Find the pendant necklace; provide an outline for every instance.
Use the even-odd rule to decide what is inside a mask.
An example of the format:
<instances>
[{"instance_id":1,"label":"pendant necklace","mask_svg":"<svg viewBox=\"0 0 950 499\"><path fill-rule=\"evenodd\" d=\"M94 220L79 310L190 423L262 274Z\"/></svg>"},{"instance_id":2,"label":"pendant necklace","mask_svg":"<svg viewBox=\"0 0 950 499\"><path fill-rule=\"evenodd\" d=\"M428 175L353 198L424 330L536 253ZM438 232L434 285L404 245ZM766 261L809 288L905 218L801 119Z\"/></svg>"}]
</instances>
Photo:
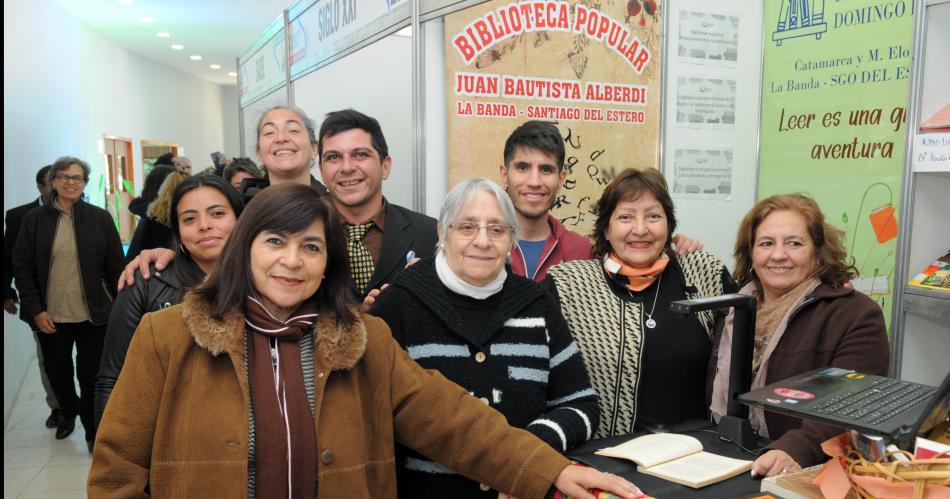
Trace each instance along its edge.
<instances>
[{"instance_id":1,"label":"pendant necklace","mask_svg":"<svg viewBox=\"0 0 950 499\"><path fill-rule=\"evenodd\" d=\"M657 323L652 317L655 310L661 283L662 277L662 273L660 273L657 282L657 289L652 307L651 308L651 312L647 313L644 308L644 313L647 317L645 324L648 328L652 329L656 327ZM632 297L632 293L628 290L628 294Z\"/></svg>"}]
</instances>

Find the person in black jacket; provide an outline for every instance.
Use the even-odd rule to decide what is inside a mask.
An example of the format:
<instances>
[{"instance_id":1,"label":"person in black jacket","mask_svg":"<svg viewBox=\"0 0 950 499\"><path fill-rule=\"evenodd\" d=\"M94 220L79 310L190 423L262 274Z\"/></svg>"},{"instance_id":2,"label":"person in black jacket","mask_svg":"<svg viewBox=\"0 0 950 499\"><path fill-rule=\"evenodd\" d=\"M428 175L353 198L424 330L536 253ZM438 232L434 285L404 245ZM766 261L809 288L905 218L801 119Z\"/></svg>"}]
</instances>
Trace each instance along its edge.
<instances>
[{"instance_id":1,"label":"person in black jacket","mask_svg":"<svg viewBox=\"0 0 950 499\"><path fill-rule=\"evenodd\" d=\"M64 417L56 432L57 439L66 438L75 429L75 416L80 415L90 452L95 436L94 413L94 388L107 323L113 302L113 293L123 266L122 244L111 216L107 211L82 201L83 189L88 181L90 169L87 163L74 157L60 157L52 166L49 174L53 189L51 202L26 214L14 250L14 270L21 303L21 318L42 333L39 338L45 361L46 371ZM76 373L80 387L80 395L76 394L73 376L72 349L76 345Z\"/></svg>"},{"instance_id":2,"label":"person in black jacket","mask_svg":"<svg viewBox=\"0 0 950 499\"><path fill-rule=\"evenodd\" d=\"M223 179L212 175L201 175L181 180L171 195L169 219L177 248L177 257L165 271L153 271L153 279L137 279L134 285L123 290L117 298L111 314L96 386L96 422L101 419L113 387L120 374L132 336L144 314L162 309L179 303L187 290L200 283L213 268L244 206L241 195Z\"/></svg>"},{"instance_id":3,"label":"person in black jacket","mask_svg":"<svg viewBox=\"0 0 950 499\"><path fill-rule=\"evenodd\" d=\"M347 232L349 262L352 278L352 290L354 297L361 301L372 291L392 281L413 257L426 258L434 256L437 235L435 219L387 202L382 193L382 182L389 177L392 161L378 120L352 109L330 112L320 127L318 147L321 174L332 196L334 205L344 219Z\"/></svg>"},{"instance_id":4,"label":"person in black jacket","mask_svg":"<svg viewBox=\"0 0 950 499\"><path fill-rule=\"evenodd\" d=\"M4 250L4 308L7 313L14 315L18 312L19 299L16 290L12 287L13 277L13 252L17 236L24 216L30 211L49 202L50 190L51 190L48 175L51 165L46 165L36 173L36 183L40 196L32 202L18 206L7 211L5 217ZM33 337L36 343L37 360L43 388L46 395L46 402L51 411L45 423L47 428L56 428L62 419L62 412L46 375L42 353L37 335L39 331L33 330Z\"/></svg>"},{"instance_id":5,"label":"person in black jacket","mask_svg":"<svg viewBox=\"0 0 950 499\"><path fill-rule=\"evenodd\" d=\"M156 164L149 173L144 183L143 189L140 195L131 201L128 206L128 210L139 217L140 221L146 218L149 204L158 197L159 190L166 177L177 170L172 165Z\"/></svg>"}]
</instances>

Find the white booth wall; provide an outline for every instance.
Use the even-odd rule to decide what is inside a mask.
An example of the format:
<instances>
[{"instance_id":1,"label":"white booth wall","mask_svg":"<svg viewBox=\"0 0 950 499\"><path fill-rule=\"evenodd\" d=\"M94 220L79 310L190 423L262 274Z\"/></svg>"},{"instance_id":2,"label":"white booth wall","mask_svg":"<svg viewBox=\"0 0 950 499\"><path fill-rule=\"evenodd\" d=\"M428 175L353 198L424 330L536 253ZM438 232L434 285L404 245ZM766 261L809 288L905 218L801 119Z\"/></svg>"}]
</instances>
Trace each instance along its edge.
<instances>
[{"instance_id":1,"label":"white booth wall","mask_svg":"<svg viewBox=\"0 0 950 499\"><path fill-rule=\"evenodd\" d=\"M730 270L734 267L733 251L738 227L745 214L755 204L757 187L757 160L762 62L763 5L759 0L743 0L714 4L704 0L670 0L666 13L669 17L666 52L667 66L663 88L666 112L663 127L663 170L672 189L675 154L676 149L715 150L730 148L733 153L731 194L723 199L711 199L698 195L673 194L679 232L702 241L706 250L722 259ZM738 18L738 52L735 67L690 63L677 56L676 44L679 36L679 15L680 11L708 13ZM715 130L677 127L675 122L677 81L678 77L732 80L736 81L735 123L732 130Z\"/></svg>"},{"instance_id":2,"label":"white booth wall","mask_svg":"<svg viewBox=\"0 0 950 499\"><path fill-rule=\"evenodd\" d=\"M407 36L390 35L302 77L293 82L294 105L304 110L319 126L328 112L351 108L373 117L379 121L388 146L392 164L390 176L383 184L383 193L389 202L409 208L413 207L413 180L411 156L412 146L412 73L411 56L412 38ZM245 128L253 127L245 115ZM320 179L319 168L314 167L314 175Z\"/></svg>"}]
</instances>

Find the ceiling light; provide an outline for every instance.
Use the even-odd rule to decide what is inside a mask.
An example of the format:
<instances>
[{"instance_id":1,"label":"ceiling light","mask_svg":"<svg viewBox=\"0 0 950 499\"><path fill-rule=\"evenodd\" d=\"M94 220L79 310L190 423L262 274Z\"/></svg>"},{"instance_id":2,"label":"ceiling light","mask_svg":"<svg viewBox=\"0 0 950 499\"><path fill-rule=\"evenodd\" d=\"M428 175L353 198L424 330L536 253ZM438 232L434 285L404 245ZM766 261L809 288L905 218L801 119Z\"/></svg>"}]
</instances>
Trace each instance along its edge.
<instances>
[{"instance_id":1,"label":"ceiling light","mask_svg":"<svg viewBox=\"0 0 950 499\"><path fill-rule=\"evenodd\" d=\"M154 22L154 18L149 16L143 16L139 18L140 22L144 23L149 24Z\"/></svg>"},{"instance_id":2,"label":"ceiling light","mask_svg":"<svg viewBox=\"0 0 950 499\"><path fill-rule=\"evenodd\" d=\"M183 45L179 44L174 44L170 47L174 50L181 50L185 47Z\"/></svg>"},{"instance_id":3,"label":"ceiling light","mask_svg":"<svg viewBox=\"0 0 950 499\"><path fill-rule=\"evenodd\" d=\"M202 59L203 58L199 55L192 55L191 54L190 59L193 60L197 61Z\"/></svg>"},{"instance_id":4,"label":"ceiling light","mask_svg":"<svg viewBox=\"0 0 950 499\"><path fill-rule=\"evenodd\" d=\"M212 69L220 69L221 67L220 65L216 64L211 64L209 67Z\"/></svg>"},{"instance_id":5,"label":"ceiling light","mask_svg":"<svg viewBox=\"0 0 950 499\"><path fill-rule=\"evenodd\" d=\"M228 76L232 77L236 77L237 75L237 73L235 72L230 72L229 71Z\"/></svg>"},{"instance_id":6,"label":"ceiling light","mask_svg":"<svg viewBox=\"0 0 950 499\"><path fill-rule=\"evenodd\" d=\"M157 35L158 37L163 38L168 38L171 36L170 33L166 32L158 32Z\"/></svg>"}]
</instances>

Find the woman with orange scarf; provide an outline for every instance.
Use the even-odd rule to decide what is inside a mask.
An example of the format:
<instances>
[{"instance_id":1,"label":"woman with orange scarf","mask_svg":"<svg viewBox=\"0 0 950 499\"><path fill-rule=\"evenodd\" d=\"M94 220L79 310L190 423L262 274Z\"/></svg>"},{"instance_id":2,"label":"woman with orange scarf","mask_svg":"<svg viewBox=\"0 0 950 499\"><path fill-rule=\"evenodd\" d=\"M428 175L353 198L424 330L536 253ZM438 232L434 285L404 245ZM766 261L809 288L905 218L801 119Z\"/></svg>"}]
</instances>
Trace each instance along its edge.
<instances>
[{"instance_id":1,"label":"woman with orange scarf","mask_svg":"<svg viewBox=\"0 0 950 499\"><path fill-rule=\"evenodd\" d=\"M703 251L678 256L671 248L676 223L672 201L664 177L656 169L626 169L610 182L596 206L597 218L593 232L595 259L562 263L549 269L548 288L560 301L563 313L581 352L593 386L599 397L601 418L594 439L626 434L648 425L670 425L687 420L706 418L705 395L706 368L711 351L715 324L720 317L710 312L681 317L670 312L671 301L715 296L736 291L723 261Z\"/></svg>"}]
</instances>

